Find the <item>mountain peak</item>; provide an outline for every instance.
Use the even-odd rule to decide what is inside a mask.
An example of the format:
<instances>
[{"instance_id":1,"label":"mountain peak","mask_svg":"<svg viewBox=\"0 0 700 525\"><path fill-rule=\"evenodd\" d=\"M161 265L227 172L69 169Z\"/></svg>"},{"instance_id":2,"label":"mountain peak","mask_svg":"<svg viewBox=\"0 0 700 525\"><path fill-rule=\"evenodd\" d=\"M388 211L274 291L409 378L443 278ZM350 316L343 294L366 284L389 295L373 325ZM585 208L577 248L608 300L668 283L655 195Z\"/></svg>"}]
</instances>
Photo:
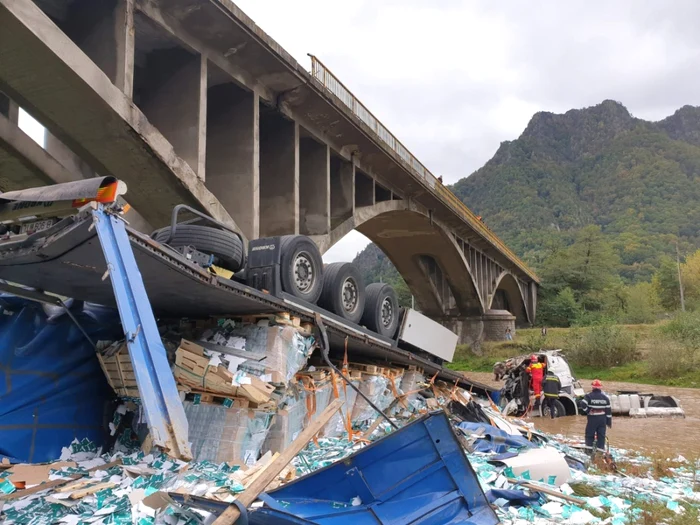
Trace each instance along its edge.
<instances>
[{"instance_id":1,"label":"mountain peak","mask_svg":"<svg viewBox=\"0 0 700 525\"><path fill-rule=\"evenodd\" d=\"M532 147L545 152L552 158L572 161L584 155L595 155L611 140L621 133L631 130L637 122L621 102L606 100L599 104L586 108L570 110L563 114L557 114L549 112L539 112L534 115L518 140L529 142Z\"/></svg>"},{"instance_id":2,"label":"mountain peak","mask_svg":"<svg viewBox=\"0 0 700 525\"><path fill-rule=\"evenodd\" d=\"M477 213L518 254L535 263L552 236L560 235L567 239L583 226L596 223L614 241L623 265L623 278L631 280L648 280L662 253L668 249L668 235L679 235L684 241L700 248L700 107L685 106L661 122L649 122L633 117L623 105L613 100L606 100L597 105L560 114L538 112L518 139L503 143L494 157L472 175L453 184L452 191Z\"/></svg>"},{"instance_id":3,"label":"mountain peak","mask_svg":"<svg viewBox=\"0 0 700 525\"><path fill-rule=\"evenodd\" d=\"M700 107L685 105L679 109L672 115L655 124L667 133L672 138L676 140L681 140L696 145L700 145Z\"/></svg>"}]
</instances>

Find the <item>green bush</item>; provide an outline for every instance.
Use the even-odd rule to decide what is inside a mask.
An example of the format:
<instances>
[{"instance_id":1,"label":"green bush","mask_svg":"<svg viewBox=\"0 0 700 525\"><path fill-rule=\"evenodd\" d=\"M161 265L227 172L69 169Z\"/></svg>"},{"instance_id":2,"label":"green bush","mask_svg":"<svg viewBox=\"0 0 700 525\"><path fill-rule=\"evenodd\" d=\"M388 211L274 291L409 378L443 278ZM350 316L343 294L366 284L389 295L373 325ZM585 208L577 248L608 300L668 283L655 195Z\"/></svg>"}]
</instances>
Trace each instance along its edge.
<instances>
[{"instance_id":1,"label":"green bush","mask_svg":"<svg viewBox=\"0 0 700 525\"><path fill-rule=\"evenodd\" d=\"M584 330L572 329L567 342L567 356L574 365L599 368L621 366L632 362L638 358L636 338L619 326L610 324L599 324Z\"/></svg>"},{"instance_id":2,"label":"green bush","mask_svg":"<svg viewBox=\"0 0 700 525\"><path fill-rule=\"evenodd\" d=\"M696 312L683 312L678 314L667 323L663 324L659 329L660 333L666 338L686 345L690 345L696 347L700 347L700 313Z\"/></svg>"},{"instance_id":3,"label":"green bush","mask_svg":"<svg viewBox=\"0 0 700 525\"><path fill-rule=\"evenodd\" d=\"M659 335L655 338L654 343L649 352L648 361L649 373L654 377L661 379L672 379L700 369L700 314L696 312L692 313L678 313L671 321L659 327Z\"/></svg>"}]
</instances>

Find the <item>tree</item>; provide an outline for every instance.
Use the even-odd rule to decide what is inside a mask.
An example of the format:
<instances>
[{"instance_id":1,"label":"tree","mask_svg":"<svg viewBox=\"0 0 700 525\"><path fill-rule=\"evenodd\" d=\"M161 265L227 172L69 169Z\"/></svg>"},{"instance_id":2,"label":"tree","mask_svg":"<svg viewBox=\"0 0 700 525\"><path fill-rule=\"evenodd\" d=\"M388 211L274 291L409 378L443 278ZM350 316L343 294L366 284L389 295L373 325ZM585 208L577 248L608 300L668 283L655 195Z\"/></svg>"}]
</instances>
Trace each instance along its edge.
<instances>
[{"instance_id":1,"label":"tree","mask_svg":"<svg viewBox=\"0 0 700 525\"><path fill-rule=\"evenodd\" d=\"M655 291L664 310L669 311L675 311L680 309L680 298L678 276L677 264L675 260L668 256L662 256L659 268L655 273L652 282Z\"/></svg>"},{"instance_id":2,"label":"tree","mask_svg":"<svg viewBox=\"0 0 700 525\"><path fill-rule=\"evenodd\" d=\"M700 249L686 258L685 262L681 266L681 275L683 282L686 301L691 309L696 309L700 304Z\"/></svg>"},{"instance_id":3,"label":"tree","mask_svg":"<svg viewBox=\"0 0 700 525\"><path fill-rule=\"evenodd\" d=\"M576 299L573 290L567 287L558 292L555 296L543 299L538 306L538 315L540 323L544 325L567 327L575 323L581 314L581 308Z\"/></svg>"},{"instance_id":4,"label":"tree","mask_svg":"<svg viewBox=\"0 0 700 525\"><path fill-rule=\"evenodd\" d=\"M661 310L660 301L655 288L651 283L638 283L638 284L628 287L625 307L622 319L625 323L632 324L636 324L651 323L655 321Z\"/></svg>"}]
</instances>

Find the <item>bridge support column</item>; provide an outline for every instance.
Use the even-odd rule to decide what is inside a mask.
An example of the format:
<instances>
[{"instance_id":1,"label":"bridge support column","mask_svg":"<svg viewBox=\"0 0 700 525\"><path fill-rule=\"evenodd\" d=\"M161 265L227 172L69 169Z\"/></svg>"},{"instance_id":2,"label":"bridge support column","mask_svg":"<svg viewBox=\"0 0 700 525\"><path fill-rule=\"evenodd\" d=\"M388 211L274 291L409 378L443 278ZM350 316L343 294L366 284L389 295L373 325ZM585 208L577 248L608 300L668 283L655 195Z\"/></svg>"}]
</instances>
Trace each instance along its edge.
<instances>
[{"instance_id":1,"label":"bridge support column","mask_svg":"<svg viewBox=\"0 0 700 525\"><path fill-rule=\"evenodd\" d=\"M484 324L481 316L476 316L459 319L451 319L444 322L444 326L451 330L458 335L458 344L464 344L469 345L473 350L478 349L480 344L483 340Z\"/></svg>"},{"instance_id":2,"label":"bridge support column","mask_svg":"<svg viewBox=\"0 0 700 525\"><path fill-rule=\"evenodd\" d=\"M353 215L355 198L354 192L355 190L355 169L353 164L345 161L336 157L331 157L331 225L333 229Z\"/></svg>"},{"instance_id":3,"label":"bridge support column","mask_svg":"<svg viewBox=\"0 0 700 525\"><path fill-rule=\"evenodd\" d=\"M501 341L506 340L506 335L508 328L515 337L515 323L516 317L506 310L489 310L482 316L484 329L484 340L489 341Z\"/></svg>"},{"instance_id":4,"label":"bridge support column","mask_svg":"<svg viewBox=\"0 0 700 525\"><path fill-rule=\"evenodd\" d=\"M198 55L193 55L180 48L149 52L145 66L135 72L135 101L151 123L158 128L173 147L176 154L186 161L200 179L205 180L206 101L207 79L207 60Z\"/></svg>"},{"instance_id":5,"label":"bridge support column","mask_svg":"<svg viewBox=\"0 0 700 525\"><path fill-rule=\"evenodd\" d=\"M501 341L506 340L506 332L509 327L513 336L515 336L515 316L506 310L490 310L480 316L452 319L445 321L443 324L458 335L458 344L466 344L476 350L483 341Z\"/></svg>"},{"instance_id":6,"label":"bridge support column","mask_svg":"<svg viewBox=\"0 0 700 525\"><path fill-rule=\"evenodd\" d=\"M299 128L297 124L271 112L260 116L260 236L264 237L299 233Z\"/></svg>"},{"instance_id":7,"label":"bridge support column","mask_svg":"<svg viewBox=\"0 0 700 525\"><path fill-rule=\"evenodd\" d=\"M236 222L247 239L254 239L259 237L260 203L260 180L259 117L259 98L257 94L245 91L230 83L212 87L208 90L207 99L206 177L205 184L218 199Z\"/></svg>"},{"instance_id":8,"label":"bridge support column","mask_svg":"<svg viewBox=\"0 0 700 525\"><path fill-rule=\"evenodd\" d=\"M374 179L366 175L357 169L355 171L355 208L361 207L372 206L375 204L375 183Z\"/></svg>"},{"instance_id":9,"label":"bridge support column","mask_svg":"<svg viewBox=\"0 0 700 525\"><path fill-rule=\"evenodd\" d=\"M331 205L330 196L330 150L328 146L320 143L309 137L302 137L300 141L299 155L300 199L299 223L300 233L306 235L324 235L329 233L331 225L330 212Z\"/></svg>"}]
</instances>

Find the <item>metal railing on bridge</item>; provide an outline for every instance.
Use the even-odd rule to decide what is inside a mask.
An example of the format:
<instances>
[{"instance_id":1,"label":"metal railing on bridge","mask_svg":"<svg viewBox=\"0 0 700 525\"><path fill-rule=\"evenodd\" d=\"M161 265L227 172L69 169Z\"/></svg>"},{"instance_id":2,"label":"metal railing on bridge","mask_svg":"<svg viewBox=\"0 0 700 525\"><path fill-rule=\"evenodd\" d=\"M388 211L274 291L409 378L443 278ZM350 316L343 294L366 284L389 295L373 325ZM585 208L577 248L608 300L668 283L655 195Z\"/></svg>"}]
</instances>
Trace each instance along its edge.
<instances>
[{"instance_id":1,"label":"metal railing on bridge","mask_svg":"<svg viewBox=\"0 0 700 525\"><path fill-rule=\"evenodd\" d=\"M369 109L356 98L352 93L318 58L310 54L312 65L311 75L326 89L338 98L392 150L404 161L415 177L425 182L428 187L437 195L459 216L469 223L471 227L488 240L517 265L522 270L533 279L538 280L534 272L516 255L455 195L441 183L372 113Z\"/></svg>"}]
</instances>

